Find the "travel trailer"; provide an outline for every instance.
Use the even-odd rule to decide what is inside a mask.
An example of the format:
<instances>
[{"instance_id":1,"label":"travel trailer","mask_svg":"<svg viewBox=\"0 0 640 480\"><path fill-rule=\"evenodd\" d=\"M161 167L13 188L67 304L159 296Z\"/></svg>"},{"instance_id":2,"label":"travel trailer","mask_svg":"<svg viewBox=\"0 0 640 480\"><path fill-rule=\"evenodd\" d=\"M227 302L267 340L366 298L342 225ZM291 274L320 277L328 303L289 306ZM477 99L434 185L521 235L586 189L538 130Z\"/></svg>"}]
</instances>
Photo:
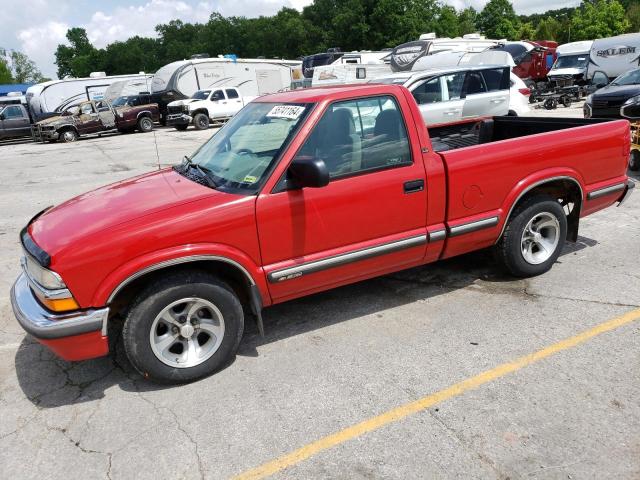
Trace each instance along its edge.
<instances>
[{"instance_id":1,"label":"travel trailer","mask_svg":"<svg viewBox=\"0 0 640 480\"><path fill-rule=\"evenodd\" d=\"M568 84L585 85L589 84L597 72L601 72L610 80L640 65L640 33L633 33L589 41L575 42L559 46L557 50L558 57L548 75L548 79L559 84Z\"/></svg>"},{"instance_id":2,"label":"travel trailer","mask_svg":"<svg viewBox=\"0 0 640 480\"><path fill-rule=\"evenodd\" d=\"M488 39L478 34L470 34L455 38L437 38L434 33L422 34L419 40L405 43L398 46L393 49L389 56L391 68L394 72L408 71L412 70L415 63L423 57L432 55L448 51L477 53L498 45L501 41Z\"/></svg>"},{"instance_id":3,"label":"travel trailer","mask_svg":"<svg viewBox=\"0 0 640 480\"><path fill-rule=\"evenodd\" d=\"M230 56L207 58L195 58L174 62L164 66L157 71L151 83L151 91L154 101L158 102L163 120L166 115L168 103L178 100L189 98L197 91L219 87L236 87L244 97L258 96L276 92L291 88L294 77L301 74L300 61L273 59L241 59Z\"/></svg>"},{"instance_id":4,"label":"travel trailer","mask_svg":"<svg viewBox=\"0 0 640 480\"><path fill-rule=\"evenodd\" d=\"M50 81L34 85L28 88L26 95L26 99L30 113L34 120L52 113L60 112L70 106L76 105L84 101L102 100L107 88L115 82L125 80L132 80L151 84L152 75L142 73L138 74L107 76L102 72L93 72L89 78L72 78Z\"/></svg>"},{"instance_id":5,"label":"travel trailer","mask_svg":"<svg viewBox=\"0 0 640 480\"><path fill-rule=\"evenodd\" d=\"M389 64L358 64L347 63L343 64L336 64L320 66L315 67L311 86L315 87L318 86L337 85L369 82L370 80L391 74L392 72Z\"/></svg>"}]
</instances>

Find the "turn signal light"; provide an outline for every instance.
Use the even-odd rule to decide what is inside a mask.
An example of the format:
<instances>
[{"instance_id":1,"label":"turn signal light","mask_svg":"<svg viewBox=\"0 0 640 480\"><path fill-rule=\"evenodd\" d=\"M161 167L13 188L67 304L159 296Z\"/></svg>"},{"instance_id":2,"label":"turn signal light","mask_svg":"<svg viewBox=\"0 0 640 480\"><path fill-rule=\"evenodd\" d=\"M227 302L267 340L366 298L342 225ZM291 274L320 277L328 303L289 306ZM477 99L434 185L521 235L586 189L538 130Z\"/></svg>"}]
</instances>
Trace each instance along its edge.
<instances>
[{"instance_id":1,"label":"turn signal light","mask_svg":"<svg viewBox=\"0 0 640 480\"><path fill-rule=\"evenodd\" d=\"M76 310L80 308L80 307L77 303L73 297L61 299L49 299L38 297L41 303L47 308L52 311L57 312L64 312L72 310Z\"/></svg>"}]
</instances>

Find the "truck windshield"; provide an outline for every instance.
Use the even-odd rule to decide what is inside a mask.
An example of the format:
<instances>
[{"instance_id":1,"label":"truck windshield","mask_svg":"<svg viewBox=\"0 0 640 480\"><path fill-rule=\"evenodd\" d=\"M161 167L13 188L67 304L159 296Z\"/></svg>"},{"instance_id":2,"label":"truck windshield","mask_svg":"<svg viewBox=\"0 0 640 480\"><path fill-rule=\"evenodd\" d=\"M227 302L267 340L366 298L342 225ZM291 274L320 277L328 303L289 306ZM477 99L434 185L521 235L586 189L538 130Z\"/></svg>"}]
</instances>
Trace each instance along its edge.
<instances>
[{"instance_id":1,"label":"truck windshield","mask_svg":"<svg viewBox=\"0 0 640 480\"><path fill-rule=\"evenodd\" d=\"M615 79L612 83L612 85L633 85L640 84L640 69L635 69L637 70L632 70L621 75Z\"/></svg>"},{"instance_id":2,"label":"truck windshield","mask_svg":"<svg viewBox=\"0 0 640 480\"><path fill-rule=\"evenodd\" d=\"M211 92L211 90L201 90L194 93L191 98L194 99L200 100L204 100L208 98L208 97Z\"/></svg>"},{"instance_id":3,"label":"truck windshield","mask_svg":"<svg viewBox=\"0 0 640 480\"><path fill-rule=\"evenodd\" d=\"M569 55L558 57L553 67L554 69L569 68L578 68L582 69L587 67L588 59L588 54L583 54L581 55Z\"/></svg>"},{"instance_id":4,"label":"truck windshield","mask_svg":"<svg viewBox=\"0 0 640 480\"><path fill-rule=\"evenodd\" d=\"M255 193L266 178L268 172L274 165L281 152L284 150L310 110L311 104L299 104L261 103L249 103L191 157L191 163L209 173L217 188L240 193Z\"/></svg>"}]
</instances>

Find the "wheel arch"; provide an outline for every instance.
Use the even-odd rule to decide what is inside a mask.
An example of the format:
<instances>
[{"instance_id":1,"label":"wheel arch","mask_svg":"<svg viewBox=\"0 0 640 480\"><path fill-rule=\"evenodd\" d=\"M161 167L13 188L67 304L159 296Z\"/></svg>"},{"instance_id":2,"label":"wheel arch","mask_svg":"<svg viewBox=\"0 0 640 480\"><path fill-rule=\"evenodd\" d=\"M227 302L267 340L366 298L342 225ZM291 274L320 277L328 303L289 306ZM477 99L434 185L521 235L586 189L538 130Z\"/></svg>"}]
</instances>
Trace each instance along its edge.
<instances>
[{"instance_id":1,"label":"wheel arch","mask_svg":"<svg viewBox=\"0 0 640 480\"><path fill-rule=\"evenodd\" d=\"M151 111L147 110L145 110L137 113L136 119L138 120L143 117L147 117L152 118L152 114Z\"/></svg>"},{"instance_id":2,"label":"wheel arch","mask_svg":"<svg viewBox=\"0 0 640 480\"><path fill-rule=\"evenodd\" d=\"M56 132L61 133L65 131L72 130L76 132L76 134L79 134L79 132L76 126L71 124L66 124L61 126L56 129Z\"/></svg>"},{"instance_id":3,"label":"wheel arch","mask_svg":"<svg viewBox=\"0 0 640 480\"><path fill-rule=\"evenodd\" d=\"M577 240L580 214L584 200L584 188L582 184L575 174L567 172L565 174L557 175L520 182L516 188L510 194L506 203L509 207L502 210L508 212L504 219L498 238L496 240L496 244L502 237L506 227L516 207L520 204L533 196L544 194L553 196L567 204L571 204L571 209L564 205L568 223L567 235L567 239L574 242Z\"/></svg>"}]
</instances>

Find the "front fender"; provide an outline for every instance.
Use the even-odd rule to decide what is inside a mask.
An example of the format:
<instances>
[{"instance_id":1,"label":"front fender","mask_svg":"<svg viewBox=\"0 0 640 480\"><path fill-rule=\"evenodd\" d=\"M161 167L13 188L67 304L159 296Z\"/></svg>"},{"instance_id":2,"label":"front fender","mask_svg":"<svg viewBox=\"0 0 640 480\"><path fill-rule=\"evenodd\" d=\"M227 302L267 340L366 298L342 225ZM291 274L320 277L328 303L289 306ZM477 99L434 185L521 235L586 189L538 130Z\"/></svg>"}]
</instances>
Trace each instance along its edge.
<instances>
[{"instance_id":1,"label":"front fender","mask_svg":"<svg viewBox=\"0 0 640 480\"><path fill-rule=\"evenodd\" d=\"M131 260L115 269L100 283L93 297L92 305L107 305L125 285L142 274L177 264L203 260L214 260L225 261L237 267L259 288L264 306L270 305L271 301L263 269L257 265L243 252L230 246L222 244L206 243L208 244L194 244L178 246L149 253Z\"/></svg>"}]
</instances>

